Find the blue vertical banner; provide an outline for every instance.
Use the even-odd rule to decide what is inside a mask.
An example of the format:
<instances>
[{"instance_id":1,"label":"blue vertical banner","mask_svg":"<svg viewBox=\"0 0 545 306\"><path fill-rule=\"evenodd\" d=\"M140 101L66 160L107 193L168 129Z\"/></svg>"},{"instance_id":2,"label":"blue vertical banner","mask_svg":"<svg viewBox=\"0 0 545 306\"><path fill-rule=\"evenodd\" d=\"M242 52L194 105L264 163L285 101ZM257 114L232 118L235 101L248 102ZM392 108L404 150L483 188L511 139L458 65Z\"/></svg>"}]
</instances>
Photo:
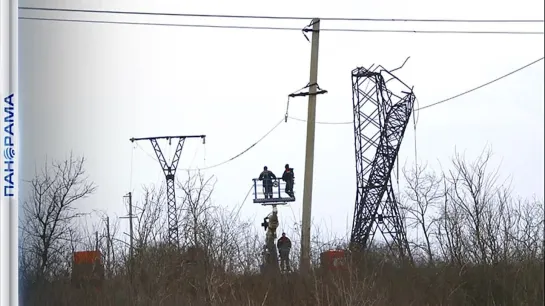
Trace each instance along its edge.
<instances>
[{"instance_id":1,"label":"blue vertical banner","mask_svg":"<svg viewBox=\"0 0 545 306\"><path fill-rule=\"evenodd\" d=\"M18 83L18 0L0 0L0 90L2 102L1 115L2 120L1 139L1 150L0 157L2 170L0 188L1 195L0 206L0 306L9 306L18 305L18 172L18 123Z\"/></svg>"}]
</instances>

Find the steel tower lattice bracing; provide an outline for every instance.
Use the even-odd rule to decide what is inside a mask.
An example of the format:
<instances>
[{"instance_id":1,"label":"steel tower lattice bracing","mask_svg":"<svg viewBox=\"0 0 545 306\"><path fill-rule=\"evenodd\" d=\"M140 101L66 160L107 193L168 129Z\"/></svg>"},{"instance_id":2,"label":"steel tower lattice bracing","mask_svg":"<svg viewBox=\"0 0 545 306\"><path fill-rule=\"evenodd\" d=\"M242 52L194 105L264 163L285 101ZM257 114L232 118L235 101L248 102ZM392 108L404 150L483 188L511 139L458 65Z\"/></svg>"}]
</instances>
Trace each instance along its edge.
<instances>
[{"instance_id":1,"label":"steel tower lattice bracing","mask_svg":"<svg viewBox=\"0 0 545 306\"><path fill-rule=\"evenodd\" d=\"M150 139L152 145L165 176L167 189L167 204L168 226L168 237L170 245L177 245L179 241L178 230L178 219L176 203L175 186L175 175L185 140L185 138L180 138L172 160L171 165L168 164L162 152L156 139Z\"/></svg>"},{"instance_id":2,"label":"steel tower lattice bracing","mask_svg":"<svg viewBox=\"0 0 545 306\"><path fill-rule=\"evenodd\" d=\"M165 136L157 137L135 138L130 138L130 142L146 140L150 140L162 170L165 176L167 189L167 207L168 229L168 243L172 246L178 246L179 241L178 228L178 218L176 202L175 185L175 175L186 138L201 138L204 144L206 135L194 135L192 136ZM166 160L158 143L158 139L165 139L170 142L174 139L178 139L178 143L174 153L174 155L170 164Z\"/></svg>"},{"instance_id":3,"label":"steel tower lattice bracing","mask_svg":"<svg viewBox=\"0 0 545 306\"><path fill-rule=\"evenodd\" d=\"M391 175L409 119L412 113L415 97L411 89L392 74L380 66L373 69L357 68L352 71L353 103L357 186L355 209L351 237L351 245L361 250L368 248L374 239L375 233L379 230L390 248L398 252L399 256L410 256L406 235L396 198L392 186ZM395 93L387 88L386 83L403 87L400 91ZM384 76L389 77L386 82Z\"/></svg>"}]
</instances>

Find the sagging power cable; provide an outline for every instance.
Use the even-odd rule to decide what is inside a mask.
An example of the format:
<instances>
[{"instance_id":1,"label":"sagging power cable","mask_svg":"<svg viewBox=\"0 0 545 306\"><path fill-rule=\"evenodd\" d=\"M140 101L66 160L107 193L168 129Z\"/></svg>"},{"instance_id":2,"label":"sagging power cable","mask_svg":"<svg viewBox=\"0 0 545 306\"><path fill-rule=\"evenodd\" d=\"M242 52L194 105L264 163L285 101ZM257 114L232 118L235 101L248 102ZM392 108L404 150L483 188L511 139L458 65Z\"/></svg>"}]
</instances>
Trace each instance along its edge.
<instances>
[{"instance_id":1,"label":"sagging power cable","mask_svg":"<svg viewBox=\"0 0 545 306\"><path fill-rule=\"evenodd\" d=\"M183 17L216 18L245 19L263 19L286 20L308 20L312 17L292 16L270 16L248 15L204 14L172 13L150 12L144 12L120 10L102 10L82 9L60 8L30 7L20 6L18 10L43 11L65 12L78 13L92 13L124 15L147 15L160 16ZM545 20L531 19L420 19L398 18L361 18L339 17L320 17L321 20L336 21L392 22L406 22L459 23L543 23Z\"/></svg>"},{"instance_id":2,"label":"sagging power cable","mask_svg":"<svg viewBox=\"0 0 545 306\"><path fill-rule=\"evenodd\" d=\"M262 141L274 131L285 119L283 117L279 122L274 125L270 130L259 139L247 148L241 152L234 156L224 161L217 164L215 164L211 166L200 168L193 168L179 169L178 171L182 170L185 171L197 171L206 170L218 167L228 163L238 158L253 148L259 143ZM149 157L155 161L157 161L157 158L153 156L142 148L142 147L137 144L135 145L142 150Z\"/></svg>"},{"instance_id":3,"label":"sagging power cable","mask_svg":"<svg viewBox=\"0 0 545 306\"><path fill-rule=\"evenodd\" d=\"M196 168L182 169L180 170L189 171L195 171L206 170L218 167L228 163L238 158L253 148L259 143L272 133L284 120L284 118L282 118L279 122L274 125L268 132L255 142L247 148L233 157L222 162L208 167L200 168Z\"/></svg>"},{"instance_id":4,"label":"sagging power cable","mask_svg":"<svg viewBox=\"0 0 545 306\"><path fill-rule=\"evenodd\" d=\"M301 31L301 28L291 27L257 26L227 25L195 24L169 23L145 22L113 21L85 19L61 18L35 17L20 16L20 20L48 21L57 22L71 22L78 23L101 24L133 25L148 26L186 27L187 28L203 28L226 29L267 30L294 31ZM473 34L496 35L544 35L543 31L474 31L452 30L413 30L391 29L366 29L344 28L322 28L320 32L326 32L381 33L400 33L423 34Z\"/></svg>"},{"instance_id":5,"label":"sagging power cable","mask_svg":"<svg viewBox=\"0 0 545 306\"><path fill-rule=\"evenodd\" d=\"M415 109L414 112L419 114L420 111L441 104L455 99L472 92L494 83L498 81L525 69L543 60L545 58L542 57L529 63L508 73L494 79L478 86L470 89L463 92L450 97ZM320 121L316 121L317 124L340 125L344 125L353 124L353 121L329 122ZM307 120L289 116L289 118L297 121L303 122Z\"/></svg>"},{"instance_id":6,"label":"sagging power cable","mask_svg":"<svg viewBox=\"0 0 545 306\"><path fill-rule=\"evenodd\" d=\"M241 209L245 203L253 188L254 187L252 183L245 197L242 202L241 202L235 215L235 220L239 216Z\"/></svg>"}]
</instances>

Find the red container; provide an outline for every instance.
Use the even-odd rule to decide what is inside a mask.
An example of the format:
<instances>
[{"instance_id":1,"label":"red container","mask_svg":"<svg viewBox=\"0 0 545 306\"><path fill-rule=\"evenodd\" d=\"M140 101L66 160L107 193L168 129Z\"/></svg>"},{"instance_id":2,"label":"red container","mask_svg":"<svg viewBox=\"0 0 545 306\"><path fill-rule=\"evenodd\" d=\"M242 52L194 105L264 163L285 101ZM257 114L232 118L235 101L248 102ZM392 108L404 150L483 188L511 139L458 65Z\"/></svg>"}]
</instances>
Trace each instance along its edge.
<instances>
[{"instance_id":1,"label":"red container","mask_svg":"<svg viewBox=\"0 0 545 306\"><path fill-rule=\"evenodd\" d=\"M82 264L93 264L98 262L100 264L102 263L101 258L101 253L98 251L81 251L79 252L74 252L73 255L74 263L75 265Z\"/></svg>"},{"instance_id":2,"label":"red container","mask_svg":"<svg viewBox=\"0 0 545 306\"><path fill-rule=\"evenodd\" d=\"M329 250L322 253L321 254L321 266L326 269L329 270L341 270L346 268L346 254L345 250Z\"/></svg>"},{"instance_id":3,"label":"red container","mask_svg":"<svg viewBox=\"0 0 545 306\"><path fill-rule=\"evenodd\" d=\"M102 262L102 257L100 251L82 251L73 253L72 279L72 284L78 288L89 286L93 287L99 291L101 287L104 279L104 268Z\"/></svg>"}]
</instances>

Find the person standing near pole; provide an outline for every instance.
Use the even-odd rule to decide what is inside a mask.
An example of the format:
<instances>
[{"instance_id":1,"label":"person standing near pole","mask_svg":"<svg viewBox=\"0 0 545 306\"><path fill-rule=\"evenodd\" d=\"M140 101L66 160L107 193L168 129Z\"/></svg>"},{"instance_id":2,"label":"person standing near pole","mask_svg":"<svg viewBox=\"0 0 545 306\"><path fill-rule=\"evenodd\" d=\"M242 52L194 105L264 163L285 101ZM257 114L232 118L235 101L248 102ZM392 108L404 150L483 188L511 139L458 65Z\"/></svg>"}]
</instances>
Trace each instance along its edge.
<instances>
[{"instance_id":1,"label":"person standing near pole","mask_svg":"<svg viewBox=\"0 0 545 306\"><path fill-rule=\"evenodd\" d=\"M286 182L285 192L292 198L294 197L293 187L294 183L294 175L293 168L289 168L289 164L287 164L286 163L284 172L282 176L282 180Z\"/></svg>"},{"instance_id":2,"label":"person standing near pole","mask_svg":"<svg viewBox=\"0 0 545 306\"><path fill-rule=\"evenodd\" d=\"M291 241L288 237L287 238L285 233L282 233L282 237L278 239L277 244L277 248L279 253L280 259L281 272L282 271L291 271L290 264L289 256L291 248Z\"/></svg>"},{"instance_id":3,"label":"person standing near pole","mask_svg":"<svg viewBox=\"0 0 545 306\"><path fill-rule=\"evenodd\" d=\"M272 171L269 171L267 166L265 166L258 179L262 181L263 183L264 193L265 199L272 199L273 197L273 180L277 179L275 175Z\"/></svg>"}]
</instances>

